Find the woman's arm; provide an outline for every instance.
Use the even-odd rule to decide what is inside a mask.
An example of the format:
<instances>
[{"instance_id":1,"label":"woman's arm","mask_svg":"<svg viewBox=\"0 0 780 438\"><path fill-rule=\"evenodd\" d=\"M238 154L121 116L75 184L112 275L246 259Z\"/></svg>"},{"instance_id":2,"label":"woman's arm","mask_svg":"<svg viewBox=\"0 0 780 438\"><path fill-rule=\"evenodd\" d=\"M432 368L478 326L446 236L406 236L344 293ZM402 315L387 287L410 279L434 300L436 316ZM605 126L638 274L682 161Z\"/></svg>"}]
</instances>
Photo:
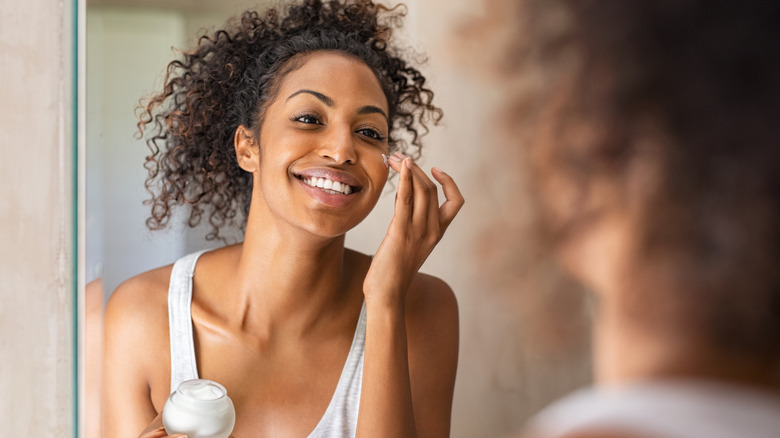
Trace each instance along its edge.
<instances>
[{"instance_id":1,"label":"woman's arm","mask_svg":"<svg viewBox=\"0 0 780 438\"><path fill-rule=\"evenodd\" d=\"M160 337L167 336L167 305L160 306L159 299L150 291L148 282L135 278L121 284L112 295L107 305L105 317L102 396L103 436L115 438L136 438L157 414L151 400L149 368L150 352L160 351ZM166 324L160 331L160 316L165 317ZM167 345L166 339L161 340Z\"/></svg>"},{"instance_id":2,"label":"woman's arm","mask_svg":"<svg viewBox=\"0 0 780 438\"><path fill-rule=\"evenodd\" d=\"M408 299L406 320L412 397L418 436L423 437L449 437L453 396L457 368L459 339L459 323L457 302L451 288L440 279L420 274L410 290Z\"/></svg>"},{"instance_id":3,"label":"woman's arm","mask_svg":"<svg viewBox=\"0 0 780 438\"><path fill-rule=\"evenodd\" d=\"M367 317L366 346L361 399L357 431L357 437L448 436L454 377L457 359L457 310L453 294L443 282L429 278L422 281L417 272L463 204L463 199L451 177L435 169L433 177L441 183L447 200L439 207L436 187L419 167L410 160L396 155L390 159L391 166L400 173L395 212L386 236L372 261L364 283ZM442 325L438 326L420 321L427 317ZM425 338L424 329L432 329L431 338ZM442 341L441 346L431 344L434 339ZM441 302L442 309L430 305Z\"/></svg>"}]
</instances>

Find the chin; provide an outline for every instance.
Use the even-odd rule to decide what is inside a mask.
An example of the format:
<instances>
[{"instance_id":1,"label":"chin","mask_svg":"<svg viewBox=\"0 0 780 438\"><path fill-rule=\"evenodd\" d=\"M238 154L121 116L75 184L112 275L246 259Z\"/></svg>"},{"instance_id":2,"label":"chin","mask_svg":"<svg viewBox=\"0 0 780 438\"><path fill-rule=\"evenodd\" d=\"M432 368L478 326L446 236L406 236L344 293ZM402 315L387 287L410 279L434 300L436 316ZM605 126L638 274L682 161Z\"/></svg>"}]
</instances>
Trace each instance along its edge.
<instances>
[{"instance_id":1,"label":"chin","mask_svg":"<svg viewBox=\"0 0 780 438\"><path fill-rule=\"evenodd\" d=\"M362 220L354 222L355 223L344 221L342 217L341 220L333 221L322 221L312 224L305 229L311 234L323 238L329 239L342 237L349 231L353 229L362 222Z\"/></svg>"}]
</instances>

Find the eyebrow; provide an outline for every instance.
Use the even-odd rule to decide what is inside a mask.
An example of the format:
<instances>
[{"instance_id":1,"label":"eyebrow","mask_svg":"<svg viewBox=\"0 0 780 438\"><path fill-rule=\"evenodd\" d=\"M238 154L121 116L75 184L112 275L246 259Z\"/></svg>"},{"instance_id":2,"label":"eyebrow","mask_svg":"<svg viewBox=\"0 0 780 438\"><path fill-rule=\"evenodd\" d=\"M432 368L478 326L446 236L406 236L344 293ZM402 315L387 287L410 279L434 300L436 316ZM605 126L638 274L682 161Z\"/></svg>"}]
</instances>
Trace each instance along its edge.
<instances>
[{"instance_id":1,"label":"eyebrow","mask_svg":"<svg viewBox=\"0 0 780 438\"><path fill-rule=\"evenodd\" d=\"M329 107L334 107L334 101L330 98L321 93L311 90L305 89L301 89L291 94L285 101L288 101L295 96L304 93L310 94L314 96L325 104Z\"/></svg>"},{"instance_id":2,"label":"eyebrow","mask_svg":"<svg viewBox=\"0 0 780 438\"><path fill-rule=\"evenodd\" d=\"M301 89L289 95L286 101L288 101L297 95L305 93L313 95L315 97L327 106L332 108L335 104L334 101L329 97L319 92L307 89ZM389 118L384 110L376 106L370 105L365 105L358 109L357 113L362 115L365 114L381 114L389 123Z\"/></svg>"},{"instance_id":3,"label":"eyebrow","mask_svg":"<svg viewBox=\"0 0 780 438\"><path fill-rule=\"evenodd\" d=\"M367 105L362 107L358 110L358 114L374 114L374 113L382 115L389 123L389 119L386 113L381 108L371 105Z\"/></svg>"}]
</instances>

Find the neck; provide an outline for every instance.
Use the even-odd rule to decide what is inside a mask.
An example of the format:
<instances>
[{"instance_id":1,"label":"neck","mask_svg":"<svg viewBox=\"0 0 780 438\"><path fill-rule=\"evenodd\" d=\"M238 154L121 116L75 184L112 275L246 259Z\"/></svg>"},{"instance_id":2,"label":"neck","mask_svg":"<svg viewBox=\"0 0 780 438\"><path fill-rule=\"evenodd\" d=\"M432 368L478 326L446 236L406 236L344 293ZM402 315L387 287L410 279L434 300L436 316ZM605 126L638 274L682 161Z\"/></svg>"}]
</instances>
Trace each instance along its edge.
<instances>
[{"instance_id":1,"label":"neck","mask_svg":"<svg viewBox=\"0 0 780 438\"><path fill-rule=\"evenodd\" d=\"M345 259L348 255L344 247L344 235L326 239L300 230L278 225L268 218L252 218L250 214L243 244L240 248L234 284L237 298L231 311L235 315L240 315L241 329L267 335L280 330L305 333L320 321L324 320L349 299L350 282L354 276L347 275L350 267L345 270Z\"/></svg>"},{"instance_id":2,"label":"neck","mask_svg":"<svg viewBox=\"0 0 780 438\"><path fill-rule=\"evenodd\" d=\"M752 386L769 387L780 391L777 363L718 349L690 320L670 316L666 318L641 318L633 312L626 311L626 306L606 299L600 303L594 327L594 354L596 381L604 385L615 385L640 380L674 378L691 378L717 380Z\"/></svg>"}]
</instances>

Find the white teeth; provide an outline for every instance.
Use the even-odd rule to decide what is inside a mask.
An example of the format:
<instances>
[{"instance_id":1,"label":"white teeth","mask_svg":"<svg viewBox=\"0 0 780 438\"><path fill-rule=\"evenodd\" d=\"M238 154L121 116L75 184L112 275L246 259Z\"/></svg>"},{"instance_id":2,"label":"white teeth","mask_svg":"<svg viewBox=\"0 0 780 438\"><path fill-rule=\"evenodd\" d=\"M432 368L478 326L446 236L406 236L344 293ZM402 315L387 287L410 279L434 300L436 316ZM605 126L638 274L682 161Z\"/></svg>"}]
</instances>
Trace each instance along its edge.
<instances>
[{"instance_id":1,"label":"white teeth","mask_svg":"<svg viewBox=\"0 0 780 438\"><path fill-rule=\"evenodd\" d=\"M340 193L345 195L349 195L352 191L351 187L347 184L332 180L324 178L310 177L303 177L301 180L306 184L310 186L320 188L324 190L329 193L334 194Z\"/></svg>"}]
</instances>

